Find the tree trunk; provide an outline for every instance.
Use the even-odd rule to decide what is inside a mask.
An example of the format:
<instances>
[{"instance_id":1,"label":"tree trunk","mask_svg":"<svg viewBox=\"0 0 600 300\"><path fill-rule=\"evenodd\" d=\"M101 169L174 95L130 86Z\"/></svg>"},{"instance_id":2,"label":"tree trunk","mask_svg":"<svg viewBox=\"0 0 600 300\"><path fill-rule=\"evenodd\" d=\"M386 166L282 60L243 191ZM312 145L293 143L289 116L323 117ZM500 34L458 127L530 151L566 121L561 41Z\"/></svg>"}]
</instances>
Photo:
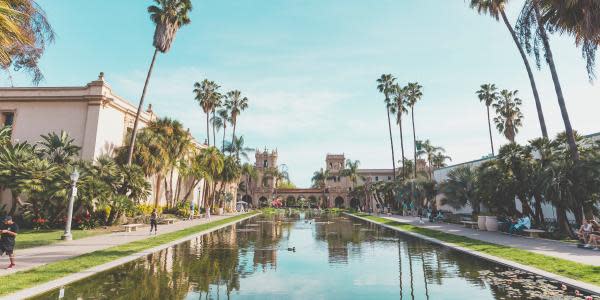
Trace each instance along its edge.
<instances>
[{"instance_id":1,"label":"tree trunk","mask_svg":"<svg viewBox=\"0 0 600 300\"><path fill-rule=\"evenodd\" d=\"M180 198L181 188L182 181L181 178L182 178L181 174L178 174L177 182L176 185L175 196L175 200L178 201L182 198Z\"/></svg>"},{"instance_id":2,"label":"tree trunk","mask_svg":"<svg viewBox=\"0 0 600 300\"><path fill-rule=\"evenodd\" d=\"M568 236L575 239L577 238L573 231L571 229L570 224L569 224L566 210L562 207L557 205L556 209L557 219L557 225L559 232Z\"/></svg>"},{"instance_id":3,"label":"tree trunk","mask_svg":"<svg viewBox=\"0 0 600 300\"><path fill-rule=\"evenodd\" d=\"M158 50L156 47L151 61L151 63L147 75L138 107L134 124L131 135L130 145L129 145L127 161L127 165L131 165L137 132L139 120L143 106L144 100L148 85L156 58L157 56Z\"/></svg>"},{"instance_id":4,"label":"tree trunk","mask_svg":"<svg viewBox=\"0 0 600 300\"><path fill-rule=\"evenodd\" d=\"M501 14L502 18L512 37L514 42L518 49L527 71L535 102L542 135L544 138L548 138L548 135L542 108L541 103L534 78L533 73L528 60L525 52L519 41L517 36L506 15L504 10L501 10Z\"/></svg>"},{"instance_id":5,"label":"tree trunk","mask_svg":"<svg viewBox=\"0 0 600 300\"><path fill-rule=\"evenodd\" d=\"M401 147L402 163L402 178L405 179L406 179L405 168L405 156L403 142L403 136L402 121L401 114L398 120L398 121L398 122L400 134Z\"/></svg>"},{"instance_id":6,"label":"tree trunk","mask_svg":"<svg viewBox=\"0 0 600 300\"><path fill-rule=\"evenodd\" d=\"M233 122L233 126L232 139L232 144L233 146L235 141L236 135L235 136L236 131L236 128L237 122ZM239 160L239 149L235 149L236 153L236 156ZM230 153L230 155L233 155L233 153ZM233 148L232 150L234 150Z\"/></svg>"},{"instance_id":7,"label":"tree trunk","mask_svg":"<svg viewBox=\"0 0 600 300\"><path fill-rule=\"evenodd\" d=\"M414 176L415 180L417 176L417 153L416 136L416 132L414 120L414 106L411 106L412 127L413 131L414 153Z\"/></svg>"},{"instance_id":8,"label":"tree trunk","mask_svg":"<svg viewBox=\"0 0 600 300\"><path fill-rule=\"evenodd\" d=\"M213 139L213 143L216 148L216 130L214 124L212 124ZM215 110L212 111L213 119L214 121L215 115Z\"/></svg>"},{"instance_id":9,"label":"tree trunk","mask_svg":"<svg viewBox=\"0 0 600 300\"><path fill-rule=\"evenodd\" d=\"M186 202L193 191L196 187L199 182L199 180L196 180L194 179L191 186L188 190L184 196L183 201Z\"/></svg>"},{"instance_id":10,"label":"tree trunk","mask_svg":"<svg viewBox=\"0 0 600 300\"><path fill-rule=\"evenodd\" d=\"M493 140L491 125L490 112L489 106L486 106L487 108L488 125L489 133L490 143L492 152L492 156L495 156L495 154Z\"/></svg>"},{"instance_id":11,"label":"tree trunk","mask_svg":"<svg viewBox=\"0 0 600 300\"><path fill-rule=\"evenodd\" d=\"M16 192L15 193L12 189L11 191L12 199L12 205L10 210L8 214L10 216L14 216L14 215L16 212L18 206L21 205L22 205L21 197L20 193Z\"/></svg>"},{"instance_id":12,"label":"tree trunk","mask_svg":"<svg viewBox=\"0 0 600 300\"><path fill-rule=\"evenodd\" d=\"M566 136L572 159L575 161L579 161L579 153L576 144L572 127L570 121L564 97L562 91L553 57L552 51L550 47L548 36L542 22L537 0L535 0L533 6L538 24L539 33L542 40L546 55L546 59L550 69L559 105L565 128Z\"/></svg>"},{"instance_id":13,"label":"tree trunk","mask_svg":"<svg viewBox=\"0 0 600 300\"><path fill-rule=\"evenodd\" d=\"M225 152L224 143L226 135L226 125L224 125L223 130L222 148L222 152L224 153Z\"/></svg>"},{"instance_id":14,"label":"tree trunk","mask_svg":"<svg viewBox=\"0 0 600 300\"><path fill-rule=\"evenodd\" d=\"M536 193L534 196L535 204L535 212L536 222L541 225L545 225L545 221L542 209L542 196L540 193Z\"/></svg>"},{"instance_id":15,"label":"tree trunk","mask_svg":"<svg viewBox=\"0 0 600 300\"><path fill-rule=\"evenodd\" d=\"M161 181L162 177L160 173L155 176L157 176L156 181L156 186L155 203L155 208L158 207L160 199L160 193Z\"/></svg>"},{"instance_id":16,"label":"tree trunk","mask_svg":"<svg viewBox=\"0 0 600 300\"><path fill-rule=\"evenodd\" d=\"M206 130L207 142L207 146L210 146L210 141L209 124L209 112L206 112Z\"/></svg>"},{"instance_id":17,"label":"tree trunk","mask_svg":"<svg viewBox=\"0 0 600 300\"><path fill-rule=\"evenodd\" d=\"M388 122L389 132L391 147L392 156L393 168L393 176L394 180L396 179L396 175L395 160L393 142L391 127L390 114L389 108L386 107Z\"/></svg>"}]
</instances>

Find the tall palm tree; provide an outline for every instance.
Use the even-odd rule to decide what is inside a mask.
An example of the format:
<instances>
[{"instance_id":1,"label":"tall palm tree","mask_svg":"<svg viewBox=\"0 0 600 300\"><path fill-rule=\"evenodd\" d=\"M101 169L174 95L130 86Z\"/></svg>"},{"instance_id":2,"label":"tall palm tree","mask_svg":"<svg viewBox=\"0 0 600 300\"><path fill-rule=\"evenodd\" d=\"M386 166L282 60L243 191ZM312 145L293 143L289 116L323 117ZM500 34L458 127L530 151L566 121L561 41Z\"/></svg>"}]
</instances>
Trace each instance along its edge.
<instances>
[{"instance_id":1,"label":"tall palm tree","mask_svg":"<svg viewBox=\"0 0 600 300\"><path fill-rule=\"evenodd\" d=\"M153 45L155 49L143 88L142 94L139 102L129 147L127 160L127 164L131 165L139 121L148 84L154 65L156 57L158 52L165 53L169 51L179 28L190 23L190 19L188 15L192 8L191 0L155 0L157 5L152 5L148 7L148 12L152 21L156 25L153 40Z\"/></svg>"},{"instance_id":2,"label":"tall palm tree","mask_svg":"<svg viewBox=\"0 0 600 300\"><path fill-rule=\"evenodd\" d=\"M397 125L399 126L400 139L401 143L401 152L402 160L401 158L402 166L402 177L404 178L406 177L404 165L405 163L405 157L403 141L402 116L408 113L406 102L406 88L400 87L397 83L393 87L394 94L393 99L394 104L391 108L391 112L395 113Z\"/></svg>"},{"instance_id":3,"label":"tall palm tree","mask_svg":"<svg viewBox=\"0 0 600 300\"><path fill-rule=\"evenodd\" d=\"M241 156L243 158L246 160L249 160L249 152L253 152L257 150L256 149L245 146L245 140L243 136L240 136L235 138L235 140L231 143L225 145L225 151L231 153L236 153L236 157L239 161Z\"/></svg>"},{"instance_id":4,"label":"tall palm tree","mask_svg":"<svg viewBox=\"0 0 600 300\"><path fill-rule=\"evenodd\" d=\"M528 75L534 98L536 106L539 121L543 137L548 138L548 135L542 108L533 73L526 54L525 50L524 50L514 29L510 23L505 12L505 7L508 1L509 0L470 0L470 7L478 11L479 14L488 14L497 21L501 17L508 30L509 31L514 42L517 47L526 69Z\"/></svg>"},{"instance_id":5,"label":"tall palm tree","mask_svg":"<svg viewBox=\"0 0 600 300\"><path fill-rule=\"evenodd\" d=\"M206 212L209 213L211 209L214 202L215 197L217 180L224 167L224 158L221 152L215 147L209 147L201 150L201 164L205 167L206 171L205 190L204 188L205 194L204 201Z\"/></svg>"},{"instance_id":6,"label":"tall palm tree","mask_svg":"<svg viewBox=\"0 0 600 300\"><path fill-rule=\"evenodd\" d=\"M11 68L17 70L23 70L32 75L32 82L37 85L43 79L43 75L39 67L39 61L45 50L46 44L54 41L55 35L43 9L33 0L0 0L0 45L2 45L0 52L0 68L8 72Z\"/></svg>"},{"instance_id":7,"label":"tall palm tree","mask_svg":"<svg viewBox=\"0 0 600 300\"><path fill-rule=\"evenodd\" d=\"M500 133L504 135L511 143L515 143L515 137L519 130L519 127L522 127L522 121L524 117L520 109L520 105L522 104L522 100L516 96L518 91L501 90L498 102L493 104L497 115L494 119L496 126Z\"/></svg>"},{"instance_id":8,"label":"tall palm tree","mask_svg":"<svg viewBox=\"0 0 600 300\"><path fill-rule=\"evenodd\" d=\"M582 0L571 0L567 1L561 0L539 0L540 9L544 23L551 28L553 32L566 33L574 36L576 45L581 46L582 54L586 61L586 67L588 75L591 80L595 79L595 54L600 42L600 2L596 1Z\"/></svg>"},{"instance_id":9,"label":"tall palm tree","mask_svg":"<svg viewBox=\"0 0 600 300\"><path fill-rule=\"evenodd\" d=\"M539 67L540 61L538 43L540 40L543 47L545 60L549 67L564 125L571 157L575 161L579 161L579 152L575 138L574 131L572 127L566 105L566 101L563 93L555 63L546 28L546 24L540 12L540 0L526 0L525 4L519 17L518 24L520 39L525 45L527 50L531 51L533 39L533 51L536 56Z\"/></svg>"},{"instance_id":10,"label":"tall palm tree","mask_svg":"<svg viewBox=\"0 0 600 300\"><path fill-rule=\"evenodd\" d=\"M238 89L227 93L226 97L225 106L230 113L231 119L231 124L233 125L232 142L234 141L236 137L235 133L236 133L237 118L241 113L243 111L248 108L248 97L241 97L241 93Z\"/></svg>"},{"instance_id":11,"label":"tall palm tree","mask_svg":"<svg viewBox=\"0 0 600 300\"><path fill-rule=\"evenodd\" d=\"M199 104L202 108L204 113L206 114L206 130L207 142L210 147L210 128L209 123L210 115L214 110L219 103L221 96L217 90L221 87L213 81L209 81L208 79L204 79L203 81L194 83L194 87L193 92L195 95L195 99ZM216 145L216 141L213 140L213 145Z\"/></svg>"},{"instance_id":12,"label":"tall palm tree","mask_svg":"<svg viewBox=\"0 0 600 300\"><path fill-rule=\"evenodd\" d=\"M258 176L256 169L252 164L248 163L244 163L242 166L242 175L244 176L245 184L245 195L247 195L251 193L251 188L252 180L256 180Z\"/></svg>"},{"instance_id":13,"label":"tall palm tree","mask_svg":"<svg viewBox=\"0 0 600 300\"><path fill-rule=\"evenodd\" d=\"M413 83L408 83L406 90L407 95L406 96L406 104L410 107L411 111L412 125L413 132L414 158L414 176L416 179L417 173L417 147L416 132L414 120L414 107L416 103L420 101L423 95L422 90L422 86L415 82Z\"/></svg>"},{"instance_id":14,"label":"tall palm tree","mask_svg":"<svg viewBox=\"0 0 600 300\"><path fill-rule=\"evenodd\" d=\"M326 198L325 193L326 195L327 182L331 177L331 173L326 169L321 168L319 171L315 171L311 179L314 188L317 188L322 190L322 203L325 202Z\"/></svg>"},{"instance_id":15,"label":"tall palm tree","mask_svg":"<svg viewBox=\"0 0 600 300\"><path fill-rule=\"evenodd\" d=\"M452 161L451 157L444 154L445 153L440 152L436 154L435 154L432 160L433 166L433 167L437 169L442 168L447 166L446 162L447 160Z\"/></svg>"},{"instance_id":16,"label":"tall palm tree","mask_svg":"<svg viewBox=\"0 0 600 300\"><path fill-rule=\"evenodd\" d=\"M388 122L390 141L392 155L393 171L393 176L395 181L396 175L395 160L393 142L391 127L390 110L393 105L390 97L394 91L394 88L393 88L396 78L389 74L382 74L380 78L376 80L378 84L377 88L380 92L384 94Z\"/></svg>"},{"instance_id":17,"label":"tall palm tree","mask_svg":"<svg viewBox=\"0 0 600 300\"><path fill-rule=\"evenodd\" d=\"M490 142L492 154L494 157L495 155L493 140L491 126L490 110L490 106L498 100L498 94L497 89L495 84L483 84L480 88L476 93L481 103L483 101L486 106L487 112L488 126Z\"/></svg>"}]
</instances>

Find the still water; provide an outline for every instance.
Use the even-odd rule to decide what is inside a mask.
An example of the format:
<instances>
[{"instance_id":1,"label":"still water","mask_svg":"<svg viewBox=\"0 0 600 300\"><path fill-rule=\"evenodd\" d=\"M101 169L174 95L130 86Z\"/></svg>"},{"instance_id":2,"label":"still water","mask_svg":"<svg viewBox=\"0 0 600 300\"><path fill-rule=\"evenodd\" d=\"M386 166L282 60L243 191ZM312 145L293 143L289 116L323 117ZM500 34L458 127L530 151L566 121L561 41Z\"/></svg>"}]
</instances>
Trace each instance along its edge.
<instances>
[{"instance_id":1,"label":"still water","mask_svg":"<svg viewBox=\"0 0 600 300\"><path fill-rule=\"evenodd\" d=\"M64 287L62 292L55 290L34 299L59 299L59 295L64 293L64 299L372 299L568 299L576 294L572 287L563 292L560 284L535 275L522 272L382 228L378 226L342 215L314 214L310 212L292 212L291 214L263 215L172 247Z\"/></svg>"}]
</instances>

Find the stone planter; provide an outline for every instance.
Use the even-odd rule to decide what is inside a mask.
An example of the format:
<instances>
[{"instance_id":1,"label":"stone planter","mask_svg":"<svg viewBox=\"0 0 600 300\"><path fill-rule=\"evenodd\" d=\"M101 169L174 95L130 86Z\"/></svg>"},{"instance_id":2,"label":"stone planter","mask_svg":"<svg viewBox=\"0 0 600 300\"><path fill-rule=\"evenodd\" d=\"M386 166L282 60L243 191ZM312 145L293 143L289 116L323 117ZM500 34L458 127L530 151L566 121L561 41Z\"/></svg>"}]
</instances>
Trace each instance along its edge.
<instances>
[{"instance_id":1,"label":"stone planter","mask_svg":"<svg viewBox=\"0 0 600 300\"><path fill-rule=\"evenodd\" d=\"M498 224L497 217L495 216L487 216L485 220L485 224L487 231L498 231Z\"/></svg>"},{"instance_id":2,"label":"stone planter","mask_svg":"<svg viewBox=\"0 0 600 300\"><path fill-rule=\"evenodd\" d=\"M486 227L486 216L478 216L478 226L479 230L483 230L483 231L487 230Z\"/></svg>"},{"instance_id":3,"label":"stone planter","mask_svg":"<svg viewBox=\"0 0 600 300\"><path fill-rule=\"evenodd\" d=\"M224 213L224 208L217 208L215 211L215 215L223 215Z\"/></svg>"}]
</instances>

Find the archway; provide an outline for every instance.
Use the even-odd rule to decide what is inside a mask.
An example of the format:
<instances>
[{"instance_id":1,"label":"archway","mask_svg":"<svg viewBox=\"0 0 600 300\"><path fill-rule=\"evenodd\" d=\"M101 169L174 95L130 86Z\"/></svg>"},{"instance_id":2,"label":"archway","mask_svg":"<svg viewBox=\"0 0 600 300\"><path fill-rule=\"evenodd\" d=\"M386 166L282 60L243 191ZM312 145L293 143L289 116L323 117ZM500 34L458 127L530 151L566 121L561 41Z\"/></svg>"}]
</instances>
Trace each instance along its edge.
<instances>
[{"instance_id":1,"label":"archway","mask_svg":"<svg viewBox=\"0 0 600 300\"><path fill-rule=\"evenodd\" d=\"M259 206L261 207L265 207L269 206L268 201L266 197L263 196L259 198Z\"/></svg>"},{"instance_id":2,"label":"archway","mask_svg":"<svg viewBox=\"0 0 600 300\"><path fill-rule=\"evenodd\" d=\"M313 196L309 196L308 201L308 202L309 207L317 207L318 205L318 201L317 197Z\"/></svg>"},{"instance_id":3,"label":"archway","mask_svg":"<svg viewBox=\"0 0 600 300\"><path fill-rule=\"evenodd\" d=\"M352 198L350 201L350 207L354 209L358 209L360 205L360 201L356 198Z\"/></svg>"},{"instance_id":4,"label":"archway","mask_svg":"<svg viewBox=\"0 0 600 300\"><path fill-rule=\"evenodd\" d=\"M242 201L247 203L248 205L252 205L252 200L253 200L251 196L247 194L242 197Z\"/></svg>"},{"instance_id":5,"label":"archway","mask_svg":"<svg viewBox=\"0 0 600 300\"><path fill-rule=\"evenodd\" d=\"M285 206L288 207L292 207L296 205L296 201L295 197L290 195L290 196L287 197L285 202Z\"/></svg>"},{"instance_id":6,"label":"archway","mask_svg":"<svg viewBox=\"0 0 600 300\"><path fill-rule=\"evenodd\" d=\"M334 203L336 208L343 208L344 206L344 199L340 196L339 196L335 198Z\"/></svg>"}]
</instances>

